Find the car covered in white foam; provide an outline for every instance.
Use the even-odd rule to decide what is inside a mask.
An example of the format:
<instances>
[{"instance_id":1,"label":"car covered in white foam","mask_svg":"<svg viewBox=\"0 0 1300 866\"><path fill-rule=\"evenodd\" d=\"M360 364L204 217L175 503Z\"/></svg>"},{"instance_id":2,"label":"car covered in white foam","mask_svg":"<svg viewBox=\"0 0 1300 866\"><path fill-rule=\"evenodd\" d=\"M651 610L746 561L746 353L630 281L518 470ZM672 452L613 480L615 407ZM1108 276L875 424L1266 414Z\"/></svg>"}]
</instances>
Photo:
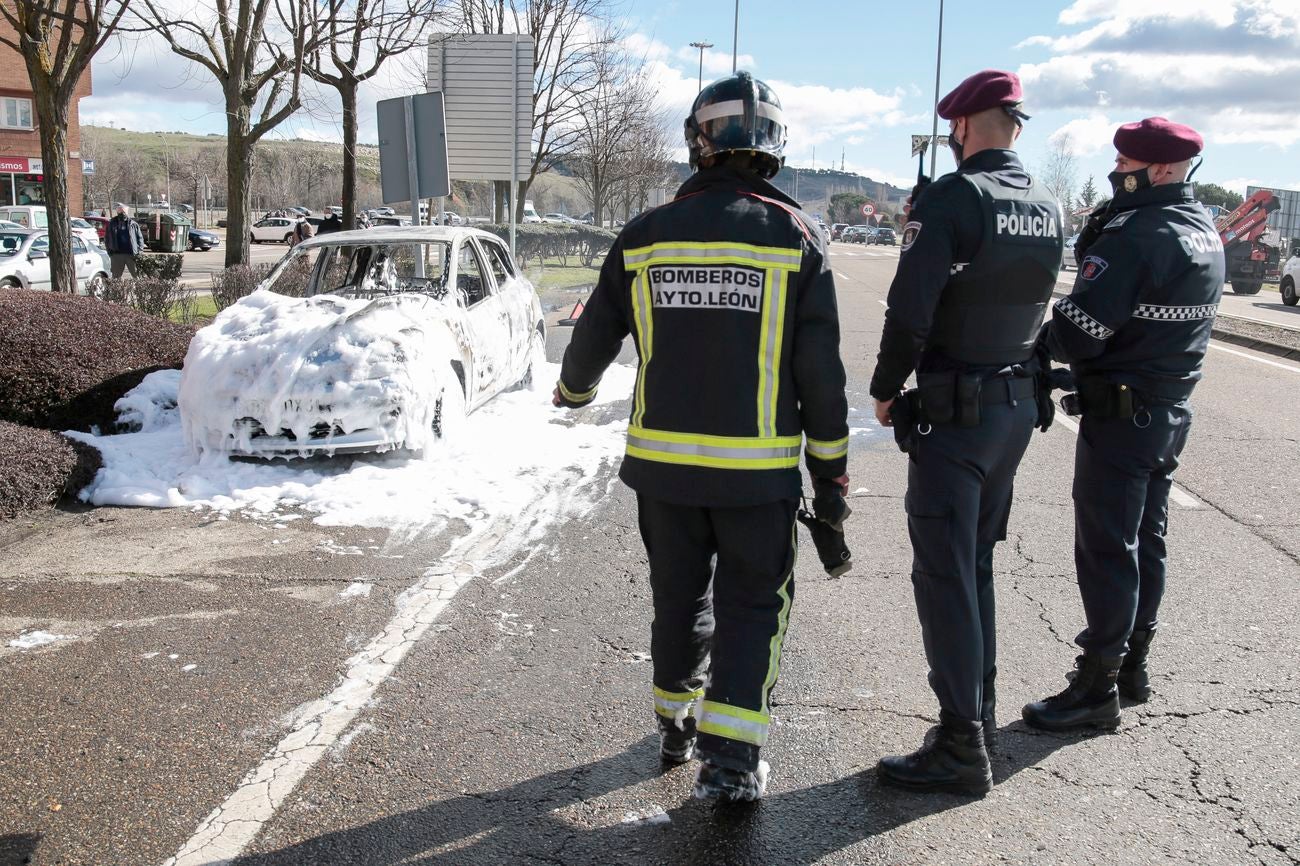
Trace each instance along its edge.
<instances>
[{"instance_id":1,"label":"car covered in white foam","mask_svg":"<svg viewBox=\"0 0 1300 866\"><path fill-rule=\"evenodd\" d=\"M283 258L256 291L225 309L193 338L184 363L178 401L185 436L195 451L271 457L286 457L402 449L422 451L454 428L455 422L502 391L530 383L533 367L544 362L545 326L538 296L497 236L469 227L412 227L336 232L302 242Z\"/></svg>"}]
</instances>

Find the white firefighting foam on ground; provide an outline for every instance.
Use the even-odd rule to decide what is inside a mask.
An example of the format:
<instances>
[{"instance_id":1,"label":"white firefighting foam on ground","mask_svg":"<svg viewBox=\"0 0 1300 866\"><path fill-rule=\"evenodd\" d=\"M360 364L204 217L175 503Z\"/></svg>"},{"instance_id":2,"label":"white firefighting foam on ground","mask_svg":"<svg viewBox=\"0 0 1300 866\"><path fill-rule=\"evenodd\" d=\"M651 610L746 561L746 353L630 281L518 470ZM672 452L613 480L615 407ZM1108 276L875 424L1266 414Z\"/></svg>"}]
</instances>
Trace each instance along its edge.
<instances>
[{"instance_id":1,"label":"white firefighting foam on ground","mask_svg":"<svg viewBox=\"0 0 1300 866\"><path fill-rule=\"evenodd\" d=\"M70 436L99 448L105 464L81 497L92 504L158 507L195 507L265 516L298 509L322 525L357 525L421 531L436 530L457 519L472 526L503 518L515 522L512 541L519 545L540 538L555 520L582 514L605 490L603 469L619 460L625 445L626 419L618 410L610 421L608 410L563 411L550 406L550 389L558 374L558 365L545 363L535 376L533 388L503 393L464 419L454 436L418 457L406 452L293 461L233 459L221 453L191 451L175 413L142 411L142 393L163 406L176 401L174 370L155 373L118 405L155 420L140 432L106 436L69 432ZM606 404L629 397L636 372L633 367L614 366L605 375L596 404Z\"/></svg>"}]
</instances>

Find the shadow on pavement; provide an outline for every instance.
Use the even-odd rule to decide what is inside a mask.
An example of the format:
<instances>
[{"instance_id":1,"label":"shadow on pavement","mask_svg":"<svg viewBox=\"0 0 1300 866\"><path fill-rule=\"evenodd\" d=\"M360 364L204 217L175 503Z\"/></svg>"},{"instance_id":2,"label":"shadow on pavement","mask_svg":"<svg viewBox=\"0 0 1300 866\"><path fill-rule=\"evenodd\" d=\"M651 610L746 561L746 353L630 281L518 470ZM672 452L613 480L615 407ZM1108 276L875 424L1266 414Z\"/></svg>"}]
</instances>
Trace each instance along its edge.
<instances>
[{"instance_id":1,"label":"shadow on pavement","mask_svg":"<svg viewBox=\"0 0 1300 866\"><path fill-rule=\"evenodd\" d=\"M660 773L657 737L646 737L622 753L583 766L567 768L496 791L462 795L345 830L324 834L275 851L241 858L238 866L302 866L325 863L406 864L487 864L537 862L564 864L702 864L809 864L912 821L970 803L970 798L948 795L921 795L880 787L873 769L801 790L773 793L757 805L717 806L687 799L655 820L589 828L581 825L592 816L605 825L611 820L603 805L585 806L611 792L642 783ZM1019 721L1004 728L1004 748L994 766L999 781L1079 738L1030 735ZM679 770L683 798L690 769Z\"/></svg>"},{"instance_id":2,"label":"shadow on pavement","mask_svg":"<svg viewBox=\"0 0 1300 866\"><path fill-rule=\"evenodd\" d=\"M13 834L9 835L0 835L0 866L24 866L33 862L33 857L41 837L36 834Z\"/></svg>"}]
</instances>

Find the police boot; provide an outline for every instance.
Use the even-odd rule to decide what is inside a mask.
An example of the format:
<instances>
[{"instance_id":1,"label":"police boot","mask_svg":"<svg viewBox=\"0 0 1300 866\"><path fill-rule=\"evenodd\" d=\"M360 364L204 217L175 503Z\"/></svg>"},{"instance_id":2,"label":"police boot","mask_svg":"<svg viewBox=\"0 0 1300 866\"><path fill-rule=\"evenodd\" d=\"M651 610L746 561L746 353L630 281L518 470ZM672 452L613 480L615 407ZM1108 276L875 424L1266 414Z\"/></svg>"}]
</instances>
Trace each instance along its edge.
<instances>
[{"instance_id":1,"label":"police boot","mask_svg":"<svg viewBox=\"0 0 1300 866\"><path fill-rule=\"evenodd\" d=\"M934 741L908 755L884 757L877 765L878 774L883 783L918 791L940 791L984 796L992 789L992 772L984 742L982 721L959 719L942 710Z\"/></svg>"},{"instance_id":2,"label":"police boot","mask_svg":"<svg viewBox=\"0 0 1300 866\"><path fill-rule=\"evenodd\" d=\"M996 750L997 726L995 715L996 699L996 690L995 685L996 669L984 680L982 692L982 704L981 719L985 749L990 755Z\"/></svg>"},{"instance_id":3,"label":"police boot","mask_svg":"<svg viewBox=\"0 0 1300 866\"><path fill-rule=\"evenodd\" d=\"M1026 723L1037 728L1053 731L1063 731L1084 727L1092 727L1112 730L1120 726L1120 710L1116 680L1122 657L1104 657L1091 654L1076 657L1076 670L1067 689L1056 695L1025 705L1022 714Z\"/></svg>"},{"instance_id":4,"label":"police boot","mask_svg":"<svg viewBox=\"0 0 1300 866\"><path fill-rule=\"evenodd\" d=\"M1134 630L1129 639L1129 649L1122 662L1116 682L1120 695L1136 702L1146 702L1151 694L1150 682L1147 669L1147 658L1150 646L1156 629L1151 628L1143 631Z\"/></svg>"}]
</instances>

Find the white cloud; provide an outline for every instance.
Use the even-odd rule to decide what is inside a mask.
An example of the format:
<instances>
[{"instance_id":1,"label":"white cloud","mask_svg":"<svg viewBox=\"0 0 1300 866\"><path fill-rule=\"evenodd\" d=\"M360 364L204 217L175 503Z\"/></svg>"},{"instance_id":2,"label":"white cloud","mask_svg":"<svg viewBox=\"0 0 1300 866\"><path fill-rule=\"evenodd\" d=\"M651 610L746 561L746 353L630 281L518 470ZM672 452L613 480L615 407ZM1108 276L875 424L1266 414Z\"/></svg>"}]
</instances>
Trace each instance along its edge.
<instances>
[{"instance_id":1,"label":"white cloud","mask_svg":"<svg viewBox=\"0 0 1300 866\"><path fill-rule=\"evenodd\" d=\"M1048 136L1048 141L1053 144L1065 139L1069 140L1071 152L1076 156L1091 156L1113 148L1113 135L1119 124L1110 120L1105 114L1094 113L1086 117L1077 118L1059 127Z\"/></svg>"},{"instance_id":2,"label":"white cloud","mask_svg":"<svg viewBox=\"0 0 1300 866\"><path fill-rule=\"evenodd\" d=\"M1244 196L1248 186L1257 186L1264 185L1264 181L1257 178L1239 177L1217 182L1219 185Z\"/></svg>"}]
</instances>

